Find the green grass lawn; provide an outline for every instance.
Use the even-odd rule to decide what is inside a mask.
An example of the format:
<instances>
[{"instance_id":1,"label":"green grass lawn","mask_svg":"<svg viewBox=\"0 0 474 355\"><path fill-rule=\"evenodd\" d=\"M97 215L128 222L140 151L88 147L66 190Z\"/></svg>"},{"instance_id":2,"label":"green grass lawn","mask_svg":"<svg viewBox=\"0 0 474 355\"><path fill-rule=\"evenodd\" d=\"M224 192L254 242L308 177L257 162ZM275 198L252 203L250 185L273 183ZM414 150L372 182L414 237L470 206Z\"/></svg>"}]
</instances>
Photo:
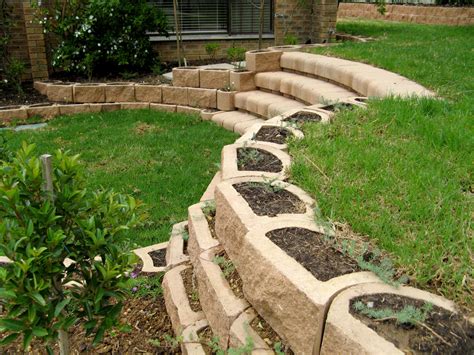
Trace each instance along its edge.
<instances>
[{"instance_id":1,"label":"green grass lawn","mask_svg":"<svg viewBox=\"0 0 474 355\"><path fill-rule=\"evenodd\" d=\"M85 114L74 116L57 118L51 121L47 128L36 131L25 131L8 134L8 146L15 150L20 147L22 141L36 144L40 154L51 152L59 148L69 150L74 154L81 154L81 161L85 164L91 186L113 188L118 191L132 194L146 203L149 209L151 226L130 232L129 238L139 246L144 246L167 240L173 224L187 219L187 207L198 202L217 170L220 162L220 153L223 146L234 142L237 136L209 122L202 122L199 118L183 114L175 114L146 110L139 111L121 111L97 114Z\"/></svg>"},{"instance_id":2,"label":"green grass lawn","mask_svg":"<svg viewBox=\"0 0 474 355\"><path fill-rule=\"evenodd\" d=\"M474 283L473 231L474 195L474 26L466 27L433 26L371 21L370 22L346 21L338 23L338 31L375 37L377 41L366 43L348 43L314 52L366 62L399 73L432 89L446 100L414 99L404 100L391 98L370 101L368 109L339 113L332 125L310 125L305 128L305 139L291 144L290 152L293 157L292 180L316 197L323 214L331 220L348 223L355 232L369 236L375 244L392 254L397 264L408 272L418 286L429 288L472 308ZM308 159L319 167L308 164Z\"/></svg>"}]
</instances>

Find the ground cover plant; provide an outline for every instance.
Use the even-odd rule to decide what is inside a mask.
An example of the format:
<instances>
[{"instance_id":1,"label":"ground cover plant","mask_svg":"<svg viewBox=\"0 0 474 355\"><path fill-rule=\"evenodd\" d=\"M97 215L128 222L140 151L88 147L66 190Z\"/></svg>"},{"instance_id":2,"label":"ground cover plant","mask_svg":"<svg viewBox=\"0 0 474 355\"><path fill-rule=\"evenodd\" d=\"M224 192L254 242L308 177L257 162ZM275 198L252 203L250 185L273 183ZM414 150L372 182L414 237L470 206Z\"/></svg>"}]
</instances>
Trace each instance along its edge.
<instances>
[{"instance_id":1,"label":"ground cover plant","mask_svg":"<svg viewBox=\"0 0 474 355\"><path fill-rule=\"evenodd\" d=\"M315 195L324 215L331 220L347 223L359 234L368 235L375 244L392 254L397 265L409 273L416 285L433 290L472 308L473 304L474 275L472 214L474 209L474 119L474 71L473 42L474 26L455 27L403 24L375 21L343 21L338 24L338 30L351 34L375 37L376 41L368 43L345 42L341 46L322 49L315 52L369 63L399 73L435 91L445 99L395 99L371 100L367 110L344 110L336 114L334 122L330 125L304 125L305 139L290 143L290 152L294 159L292 178L297 185Z\"/></svg>"},{"instance_id":2,"label":"ground cover plant","mask_svg":"<svg viewBox=\"0 0 474 355\"><path fill-rule=\"evenodd\" d=\"M217 170L221 148L235 140L237 136L209 122L203 122L197 117L187 115L143 110L139 111L124 111L96 114L86 114L57 118L49 123L48 127L38 131L18 132L8 134L7 145L15 151L24 140L36 144L40 153L52 152L61 147L81 156L80 160L84 162L91 186L96 187L102 186L114 188L115 191L129 193L146 204L149 213L148 224L138 229L128 232L128 239L138 246L145 246L168 240L172 225L187 219L187 208L198 201Z\"/></svg>"}]
</instances>

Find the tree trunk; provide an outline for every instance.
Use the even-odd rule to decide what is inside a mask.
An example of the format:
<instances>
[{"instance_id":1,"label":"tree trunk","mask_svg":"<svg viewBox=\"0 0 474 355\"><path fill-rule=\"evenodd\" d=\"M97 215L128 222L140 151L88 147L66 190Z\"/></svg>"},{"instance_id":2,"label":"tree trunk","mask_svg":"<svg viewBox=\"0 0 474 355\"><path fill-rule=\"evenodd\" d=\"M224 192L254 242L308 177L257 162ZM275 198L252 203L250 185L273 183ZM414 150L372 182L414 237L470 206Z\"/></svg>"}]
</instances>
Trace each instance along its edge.
<instances>
[{"instance_id":1,"label":"tree trunk","mask_svg":"<svg viewBox=\"0 0 474 355\"><path fill-rule=\"evenodd\" d=\"M59 337L58 341L61 355L68 355L70 354L69 341L69 337L67 332L61 329L60 331L59 329Z\"/></svg>"},{"instance_id":2,"label":"tree trunk","mask_svg":"<svg viewBox=\"0 0 474 355\"><path fill-rule=\"evenodd\" d=\"M178 65L181 66L181 52L179 24L178 11L178 2L179 1L175 0L173 2L173 6L175 25L175 30L177 49Z\"/></svg>"},{"instance_id":3,"label":"tree trunk","mask_svg":"<svg viewBox=\"0 0 474 355\"><path fill-rule=\"evenodd\" d=\"M261 50L262 48L262 43L264 24L264 12L265 0L260 0L260 21L259 34L258 49Z\"/></svg>"}]
</instances>

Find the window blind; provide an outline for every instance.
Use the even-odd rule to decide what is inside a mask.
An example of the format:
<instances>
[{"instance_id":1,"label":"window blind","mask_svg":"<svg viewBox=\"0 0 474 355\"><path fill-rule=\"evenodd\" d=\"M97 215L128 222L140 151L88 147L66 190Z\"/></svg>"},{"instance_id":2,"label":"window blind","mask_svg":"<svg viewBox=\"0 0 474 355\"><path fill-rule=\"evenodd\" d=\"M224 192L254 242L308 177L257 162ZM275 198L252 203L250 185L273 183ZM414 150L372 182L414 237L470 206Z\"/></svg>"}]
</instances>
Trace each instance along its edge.
<instances>
[{"instance_id":1,"label":"window blind","mask_svg":"<svg viewBox=\"0 0 474 355\"><path fill-rule=\"evenodd\" d=\"M260 4L260 0L230 0L230 34L254 34L259 33L260 19L260 12L259 8ZM264 33L272 33L272 28L273 24L272 18L273 8L272 10L273 0L265 0L264 13Z\"/></svg>"}]
</instances>

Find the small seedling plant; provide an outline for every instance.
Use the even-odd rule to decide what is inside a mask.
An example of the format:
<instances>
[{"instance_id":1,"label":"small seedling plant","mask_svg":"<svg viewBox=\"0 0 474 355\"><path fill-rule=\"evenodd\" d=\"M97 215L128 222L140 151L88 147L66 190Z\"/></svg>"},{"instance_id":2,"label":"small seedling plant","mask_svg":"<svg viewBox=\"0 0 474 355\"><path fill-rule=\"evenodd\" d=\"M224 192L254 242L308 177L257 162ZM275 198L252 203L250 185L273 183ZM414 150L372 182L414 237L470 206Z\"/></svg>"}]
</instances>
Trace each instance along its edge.
<instances>
[{"instance_id":1,"label":"small seedling plant","mask_svg":"<svg viewBox=\"0 0 474 355\"><path fill-rule=\"evenodd\" d=\"M225 257L221 256L216 256L213 258L213 262L219 266L222 270L223 274L225 278L229 277L235 270L235 266L231 260L227 260Z\"/></svg>"},{"instance_id":2,"label":"small seedling plant","mask_svg":"<svg viewBox=\"0 0 474 355\"><path fill-rule=\"evenodd\" d=\"M141 224L145 216L140 213L140 203L131 196L119 194L106 189L92 190L87 186L83 169L78 157L59 150L53 155L51 178L43 179L45 169L35 151L35 146L24 143L21 149L8 160L0 161L0 251L12 261L7 268L0 268L0 298L4 313L0 321L1 345L9 344L22 336L24 350L28 349L34 337L52 354L52 344L59 339L61 355L69 353L68 331L74 324L81 324L86 331L86 336L93 335L93 344L99 343L107 330L118 324L123 300L129 288L128 274L135 260L124 242L125 231ZM66 266L66 257L75 261ZM50 182L50 188L45 188L45 181Z\"/></svg>"}]
</instances>

